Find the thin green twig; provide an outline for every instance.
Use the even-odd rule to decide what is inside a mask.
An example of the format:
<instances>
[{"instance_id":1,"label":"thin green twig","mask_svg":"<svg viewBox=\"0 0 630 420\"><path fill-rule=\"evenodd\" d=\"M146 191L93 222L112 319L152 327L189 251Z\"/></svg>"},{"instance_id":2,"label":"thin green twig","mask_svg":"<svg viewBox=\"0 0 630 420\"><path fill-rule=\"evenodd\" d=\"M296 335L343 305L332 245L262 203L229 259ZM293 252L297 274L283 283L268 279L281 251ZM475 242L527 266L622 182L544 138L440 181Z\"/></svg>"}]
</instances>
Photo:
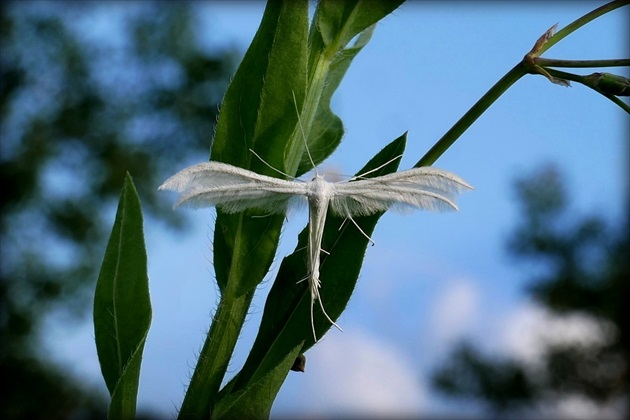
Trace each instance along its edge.
<instances>
[{"instance_id":1,"label":"thin green twig","mask_svg":"<svg viewBox=\"0 0 630 420\"><path fill-rule=\"evenodd\" d=\"M630 59L612 59L590 60L571 60L549 59L541 57L534 58L534 63L540 66L547 67L576 68L590 68L613 67L623 67L630 66Z\"/></svg>"},{"instance_id":2,"label":"thin green twig","mask_svg":"<svg viewBox=\"0 0 630 420\"><path fill-rule=\"evenodd\" d=\"M552 76L557 79L561 79L568 80L581 84L594 90L609 99L628 113L630 113L630 106L624 102L616 96L609 93L605 92L598 88L596 84L593 83L592 75L586 76L578 75L553 69L547 68L546 71Z\"/></svg>"},{"instance_id":3,"label":"thin green twig","mask_svg":"<svg viewBox=\"0 0 630 420\"><path fill-rule=\"evenodd\" d=\"M471 125L507 90L522 77L527 73L525 66L519 63L505 75L485 94L457 121L450 130L445 133L442 137L415 165L415 167L428 166L433 164Z\"/></svg>"},{"instance_id":4,"label":"thin green twig","mask_svg":"<svg viewBox=\"0 0 630 420\"><path fill-rule=\"evenodd\" d=\"M554 45L575 31L588 23L604 14L623 6L630 4L630 0L617 0L606 4L594 10L579 18L559 31L549 38L547 42L542 46L538 52L538 55L542 55L546 51Z\"/></svg>"},{"instance_id":5,"label":"thin green twig","mask_svg":"<svg viewBox=\"0 0 630 420\"><path fill-rule=\"evenodd\" d=\"M426 166L433 164L485 111L504 93L523 76L528 73L539 73L540 65L536 65L535 60L539 59L539 55L576 30L604 14L630 3L630 0L617 0L600 7L579 18L561 30L538 43L530 53L520 62L509 71L458 120L415 165L415 167ZM627 105L614 96L601 93L626 110Z\"/></svg>"}]
</instances>

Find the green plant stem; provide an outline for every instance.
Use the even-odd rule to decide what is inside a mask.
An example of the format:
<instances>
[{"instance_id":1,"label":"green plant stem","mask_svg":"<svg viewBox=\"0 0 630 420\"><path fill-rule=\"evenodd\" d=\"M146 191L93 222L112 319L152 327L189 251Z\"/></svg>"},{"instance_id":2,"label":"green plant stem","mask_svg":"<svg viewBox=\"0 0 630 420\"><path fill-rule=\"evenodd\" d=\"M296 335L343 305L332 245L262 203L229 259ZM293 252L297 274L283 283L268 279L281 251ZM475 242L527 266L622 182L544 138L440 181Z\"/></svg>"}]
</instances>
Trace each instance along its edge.
<instances>
[{"instance_id":1,"label":"green plant stem","mask_svg":"<svg viewBox=\"0 0 630 420\"><path fill-rule=\"evenodd\" d=\"M242 326L254 293L233 297L230 289L226 289L225 293L222 295L209 332L201 352L184 400L181 407L178 419L195 419L210 418L212 405L213 406L230 359L241 329L234 326Z\"/></svg>"},{"instance_id":2,"label":"green plant stem","mask_svg":"<svg viewBox=\"0 0 630 420\"><path fill-rule=\"evenodd\" d=\"M606 97L621 108L628 113L630 113L630 106L624 102L614 95L604 92L599 89L595 86L593 84L587 76L583 76L548 68L544 69L552 76L559 79L563 79L572 81L583 85L592 89Z\"/></svg>"},{"instance_id":3,"label":"green plant stem","mask_svg":"<svg viewBox=\"0 0 630 420\"><path fill-rule=\"evenodd\" d=\"M527 74L526 67L521 63L519 63L509 71L460 118L457 122L415 165L415 167L428 166L433 164L471 125L507 90L522 77Z\"/></svg>"},{"instance_id":4,"label":"green plant stem","mask_svg":"<svg viewBox=\"0 0 630 420\"><path fill-rule=\"evenodd\" d=\"M630 1L626 0L617 0L606 4L594 10L579 18L559 31L548 39L547 41L540 49L537 53L537 55L541 55L550 48L564 38L583 26L602 15L625 5L630 4Z\"/></svg>"},{"instance_id":5,"label":"green plant stem","mask_svg":"<svg viewBox=\"0 0 630 420\"><path fill-rule=\"evenodd\" d=\"M540 57L534 58L534 63L540 66L547 67L576 68L587 68L610 67L617 67L630 66L630 59L613 59L591 60L571 60L549 59Z\"/></svg>"}]
</instances>

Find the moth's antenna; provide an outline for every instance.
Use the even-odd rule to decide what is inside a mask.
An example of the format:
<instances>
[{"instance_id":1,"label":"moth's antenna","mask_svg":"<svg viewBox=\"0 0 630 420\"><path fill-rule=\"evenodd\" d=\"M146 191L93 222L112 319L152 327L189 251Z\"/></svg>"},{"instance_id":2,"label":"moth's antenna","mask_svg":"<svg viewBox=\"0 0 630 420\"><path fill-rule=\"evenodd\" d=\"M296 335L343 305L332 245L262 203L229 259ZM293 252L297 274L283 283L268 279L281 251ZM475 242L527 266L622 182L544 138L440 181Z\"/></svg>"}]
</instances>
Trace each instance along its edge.
<instances>
[{"instance_id":1,"label":"moth's antenna","mask_svg":"<svg viewBox=\"0 0 630 420\"><path fill-rule=\"evenodd\" d=\"M292 91L292 94L297 117L298 119L298 124L302 135L306 150L308 156L313 168L314 168L316 175L318 175L318 172L311 155L309 150L308 145L303 127L301 122L300 113L297 106L297 103L294 91Z\"/></svg>"},{"instance_id":2,"label":"moth's antenna","mask_svg":"<svg viewBox=\"0 0 630 420\"><path fill-rule=\"evenodd\" d=\"M267 162L261 157L252 149L250 147L249 151L255 155L260 161L273 170L291 179L296 180L296 178L285 173L274 167Z\"/></svg>"},{"instance_id":3,"label":"moth's antenna","mask_svg":"<svg viewBox=\"0 0 630 420\"><path fill-rule=\"evenodd\" d=\"M381 169L390 163L402 157L402 154L393 158L379 166L373 169L366 172L353 177L349 180L359 179L357 178L363 178L367 175Z\"/></svg>"}]
</instances>

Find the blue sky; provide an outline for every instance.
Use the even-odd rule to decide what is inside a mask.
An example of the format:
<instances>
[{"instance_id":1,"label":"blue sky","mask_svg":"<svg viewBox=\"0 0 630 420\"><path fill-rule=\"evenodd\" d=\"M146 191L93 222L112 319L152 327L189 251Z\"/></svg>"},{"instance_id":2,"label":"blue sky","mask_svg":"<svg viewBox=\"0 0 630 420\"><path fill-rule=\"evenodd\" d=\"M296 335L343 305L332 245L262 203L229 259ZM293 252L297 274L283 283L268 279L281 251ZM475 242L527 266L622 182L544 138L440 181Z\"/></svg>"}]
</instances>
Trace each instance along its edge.
<instances>
[{"instance_id":1,"label":"blue sky","mask_svg":"<svg viewBox=\"0 0 630 420\"><path fill-rule=\"evenodd\" d=\"M460 212L440 214L421 212L406 214L386 213L372 235L377 245L368 249L358 286L346 311L338 321L345 333L332 329L320 343L308 352L306 374L290 373L271 414L279 416L297 413L314 416L375 413L423 414L460 412L466 408L449 405L429 388L428 375L458 338L471 337L483 348L535 362L541 333L565 339L599 339L602 325L583 317L555 318L528 300L522 290L531 270L509 259L504 250L505 238L519 220L512 187L514 179L546 163L558 163L569 187L575 217L596 212L618 222L626 211L628 184L628 115L611 102L581 86L560 87L539 76L528 76L509 89L435 164L461 176L476 188L459 199ZM546 29L558 22L561 28L603 2L413 2L405 4L379 24L371 41L355 59L332 102L347 129L343 143L323 166L351 175L386 144L408 130L408 144L401 168L409 168L502 76L517 63ZM193 213L195 230L185 237L176 236L159 225L145 226L154 317L145 352L139 395L139 405L171 417L179 405L218 300L210 254L214 210L208 209ZM588 25L550 49L544 57L571 59L622 58L629 52L628 6ZM210 23L209 45L231 43L244 51L258 27L265 3L259 2L211 2L200 6L200 16ZM67 364L73 373L93 383L102 384L90 323L77 328L54 324L47 342L59 361ZM229 372L237 373L254 338L271 280L276 276L274 270L259 289ZM273 269L295 246L297 233L305 226L307 214L299 212L290 216ZM552 411L589 414L596 408L569 401Z\"/></svg>"}]
</instances>

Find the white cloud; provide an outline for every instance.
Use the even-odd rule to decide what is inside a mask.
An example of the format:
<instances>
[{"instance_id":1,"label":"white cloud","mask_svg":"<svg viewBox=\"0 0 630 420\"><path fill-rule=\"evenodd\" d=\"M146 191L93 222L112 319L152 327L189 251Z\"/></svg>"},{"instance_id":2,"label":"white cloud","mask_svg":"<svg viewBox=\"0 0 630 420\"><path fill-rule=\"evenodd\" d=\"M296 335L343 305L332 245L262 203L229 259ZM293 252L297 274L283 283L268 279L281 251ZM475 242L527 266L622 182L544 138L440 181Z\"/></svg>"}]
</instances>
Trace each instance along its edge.
<instances>
[{"instance_id":1,"label":"white cloud","mask_svg":"<svg viewBox=\"0 0 630 420\"><path fill-rule=\"evenodd\" d=\"M322 417L343 415L380 417L385 415L404 416L418 416L426 403L425 391L420 381L419 368L415 362L390 344L380 341L373 337L355 331L342 333L333 333L308 352L306 370L304 374L291 373L279 395L273 412L274 416L292 415Z\"/></svg>"},{"instance_id":2,"label":"white cloud","mask_svg":"<svg viewBox=\"0 0 630 420\"><path fill-rule=\"evenodd\" d=\"M607 343L614 338L615 328L611 324L584 314L557 315L544 308L535 304L529 303L522 306L506 317L500 337L501 344L507 353L523 362L535 365L540 360L547 345L568 344L579 346L588 346Z\"/></svg>"},{"instance_id":3,"label":"white cloud","mask_svg":"<svg viewBox=\"0 0 630 420\"><path fill-rule=\"evenodd\" d=\"M574 419L610 419L623 418L623 413L627 412L627 404L622 398L603 404L598 404L591 400L578 396L568 396L557 400L549 401L546 406L541 408L540 417L545 418Z\"/></svg>"},{"instance_id":4,"label":"white cloud","mask_svg":"<svg viewBox=\"0 0 630 420\"><path fill-rule=\"evenodd\" d=\"M479 295L479 291L472 281L462 279L452 282L445 287L440 296L438 296L431 309L430 314L432 327L431 332L437 342L444 343L449 343L461 336L464 332L474 321L478 311Z\"/></svg>"}]
</instances>

